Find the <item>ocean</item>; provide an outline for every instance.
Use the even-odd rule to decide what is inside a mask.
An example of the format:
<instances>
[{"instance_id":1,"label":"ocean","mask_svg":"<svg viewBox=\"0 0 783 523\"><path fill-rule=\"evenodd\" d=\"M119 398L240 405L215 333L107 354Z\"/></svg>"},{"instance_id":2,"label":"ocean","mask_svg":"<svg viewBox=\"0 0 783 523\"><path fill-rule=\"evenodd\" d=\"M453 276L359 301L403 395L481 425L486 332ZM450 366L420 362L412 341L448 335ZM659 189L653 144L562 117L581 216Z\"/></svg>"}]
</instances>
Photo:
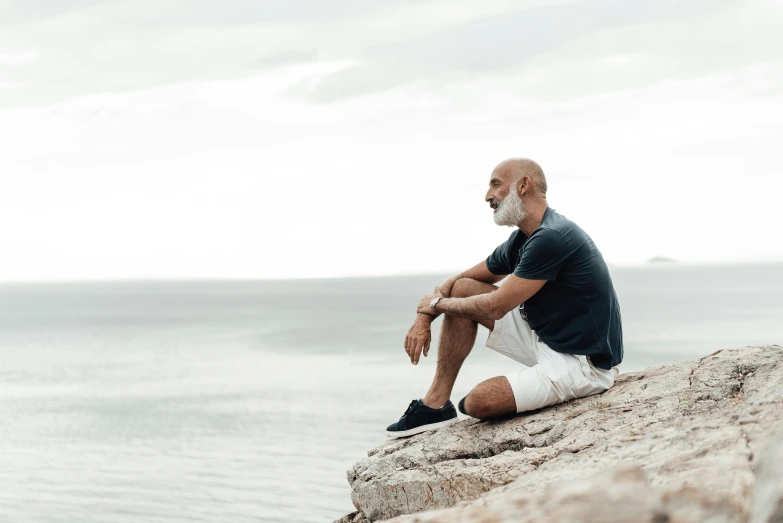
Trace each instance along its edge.
<instances>
[{"instance_id":1,"label":"ocean","mask_svg":"<svg viewBox=\"0 0 783 523\"><path fill-rule=\"evenodd\" d=\"M344 471L385 439L384 428L400 416L412 398L423 395L433 374L436 351L413 367L403 350L403 339L415 314L415 303L448 275L283 281L162 281L0 285L0 522L329 522L353 510ZM700 357L719 349L761 344L783 344L783 264L726 266L666 265L611 269L622 310L625 345L623 372ZM488 332L481 327L476 345L455 385L455 398L460 398L477 383L518 365L483 346ZM441 320L434 324L435 339Z\"/></svg>"}]
</instances>

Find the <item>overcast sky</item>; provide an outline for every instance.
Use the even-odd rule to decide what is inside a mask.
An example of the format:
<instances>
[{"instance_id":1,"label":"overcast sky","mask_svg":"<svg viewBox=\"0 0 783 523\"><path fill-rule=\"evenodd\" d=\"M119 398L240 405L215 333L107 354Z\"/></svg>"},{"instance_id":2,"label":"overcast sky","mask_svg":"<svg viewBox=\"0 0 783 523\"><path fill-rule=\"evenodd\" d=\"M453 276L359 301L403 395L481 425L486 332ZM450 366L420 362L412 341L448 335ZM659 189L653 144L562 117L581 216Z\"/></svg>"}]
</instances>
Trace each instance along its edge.
<instances>
[{"instance_id":1,"label":"overcast sky","mask_svg":"<svg viewBox=\"0 0 783 523\"><path fill-rule=\"evenodd\" d=\"M548 177L550 205L586 229L611 264L635 264L660 254L693 264L782 259L783 1L659 0L528 1L204 0L0 0L0 280L189 277L264 278L386 274L458 270L479 262L511 232L495 225L483 197L492 168L505 157L526 156L539 161Z\"/></svg>"}]
</instances>

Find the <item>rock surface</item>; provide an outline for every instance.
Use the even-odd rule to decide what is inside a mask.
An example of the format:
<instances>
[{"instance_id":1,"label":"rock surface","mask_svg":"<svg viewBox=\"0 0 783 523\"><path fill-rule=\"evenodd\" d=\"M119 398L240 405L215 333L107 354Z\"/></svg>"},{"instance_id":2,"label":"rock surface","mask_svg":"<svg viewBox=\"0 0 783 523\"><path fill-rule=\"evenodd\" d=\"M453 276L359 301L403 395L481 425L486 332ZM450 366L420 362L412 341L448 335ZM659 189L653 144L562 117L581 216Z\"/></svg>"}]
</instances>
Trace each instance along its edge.
<instances>
[{"instance_id":1,"label":"rock surface","mask_svg":"<svg viewBox=\"0 0 783 523\"><path fill-rule=\"evenodd\" d=\"M751 515L751 523L783 523L783 430L772 438L770 445L763 452L757 462L756 473L756 485L754 491L754 500Z\"/></svg>"},{"instance_id":2,"label":"rock surface","mask_svg":"<svg viewBox=\"0 0 783 523\"><path fill-rule=\"evenodd\" d=\"M357 512L340 520L357 523L396 518L394 522L529 521L783 521L783 435L772 437L783 425L783 347L777 345L718 351L698 360L657 367L618 376L614 387L607 392L509 419L497 421L466 420L432 433L384 443L347 472Z\"/></svg>"}]
</instances>

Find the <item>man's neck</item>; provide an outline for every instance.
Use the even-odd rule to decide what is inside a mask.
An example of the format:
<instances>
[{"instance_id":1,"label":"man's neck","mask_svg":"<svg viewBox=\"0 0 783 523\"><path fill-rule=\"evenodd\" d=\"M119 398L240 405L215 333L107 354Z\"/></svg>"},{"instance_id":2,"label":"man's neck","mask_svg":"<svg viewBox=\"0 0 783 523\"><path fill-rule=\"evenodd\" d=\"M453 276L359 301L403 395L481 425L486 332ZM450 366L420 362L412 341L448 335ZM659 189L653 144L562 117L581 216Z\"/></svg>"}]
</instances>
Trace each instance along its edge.
<instances>
[{"instance_id":1,"label":"man's neck","mask_svg":"<svg viewBox=\"0 0 783 523\"><path fill-rule=\"evenodd\" d=\"M547 200L539 200L529 204L526 208L527 214L526 216L518 226L521 231L528 237L537 229L540 227L545 212L548 207Z\"/></svg>"}]
</instances>

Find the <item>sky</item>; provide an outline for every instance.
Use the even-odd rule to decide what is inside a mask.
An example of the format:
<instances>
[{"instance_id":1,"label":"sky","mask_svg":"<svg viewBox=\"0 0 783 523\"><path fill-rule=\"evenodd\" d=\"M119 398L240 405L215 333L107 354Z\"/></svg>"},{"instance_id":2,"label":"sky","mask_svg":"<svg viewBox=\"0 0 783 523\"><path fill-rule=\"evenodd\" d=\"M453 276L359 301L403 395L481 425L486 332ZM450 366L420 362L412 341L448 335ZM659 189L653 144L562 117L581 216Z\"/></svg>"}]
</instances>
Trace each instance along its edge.
<instances>
[{"instance_id":1,"label":"sky","mask_svg":"<svg viewBox=\"0 0 783 523\"><path fill-rule=\"evenodd\" d=\"M657 255L689 263L724 263L783 260L781 203L783 160L783 0L658 0L467 1L265 0L33 0L0 2L0 281L150 278L299 278L459 271L482 261L512 230L496 226L484 197L492 168L504 158L522 156L536 160L548 175L548 204L587 230L610 265L640 264Z\"/></svg>"}]
</instances>

